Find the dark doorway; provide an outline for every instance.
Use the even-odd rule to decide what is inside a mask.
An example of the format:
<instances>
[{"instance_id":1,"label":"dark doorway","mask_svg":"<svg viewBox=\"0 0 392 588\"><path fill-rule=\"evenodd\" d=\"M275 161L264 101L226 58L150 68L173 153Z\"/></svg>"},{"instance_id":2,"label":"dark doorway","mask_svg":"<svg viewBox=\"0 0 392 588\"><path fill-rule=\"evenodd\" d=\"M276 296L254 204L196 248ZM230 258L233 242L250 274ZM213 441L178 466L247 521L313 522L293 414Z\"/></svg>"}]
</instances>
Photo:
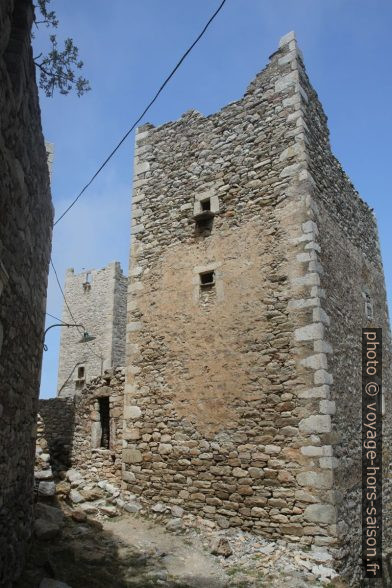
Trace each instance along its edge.
<instances>
[{"instance_id":1,"label":"dark doorway","mask_svg":"<svg viewBox=\"0 0 392 588\"><path fill-rule=\"evenodd\" d=\"M98 399L99 401L99 408L101 427L102 431L101 440L100 446L104 448L109 449L110 443L110 418L109 397L102 397Z\"/></svg>"}]
</instances>

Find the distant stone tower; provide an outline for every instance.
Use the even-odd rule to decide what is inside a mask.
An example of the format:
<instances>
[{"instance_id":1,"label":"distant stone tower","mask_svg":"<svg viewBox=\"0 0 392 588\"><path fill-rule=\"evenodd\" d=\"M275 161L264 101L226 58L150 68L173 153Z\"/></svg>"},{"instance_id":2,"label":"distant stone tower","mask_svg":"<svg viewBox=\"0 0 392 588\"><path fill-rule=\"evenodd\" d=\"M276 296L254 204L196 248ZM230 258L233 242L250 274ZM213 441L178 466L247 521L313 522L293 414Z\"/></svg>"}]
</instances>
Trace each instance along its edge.
<instances>
[{"instance_id":1,"label":"distant stone tower","mask_svg":"<svg viewBox=\"0 0 392 588\"><path fill-rule=\"evenodd\" d=\"M114 262L102 269L92 269L75 275L73 269L67 270L64 292L74 319L70 314L66 305L64 304L62 320L67 323L79 323L83 324L88 333L97 338L89 343L77 343L81 338L81 332L74 328L62 328L60 350L57 392L59 396L68 396L73 395L82 389L86 381L92 377L99 375L107 368L124 364L125 350L126 306L127 278L123 273L119 262Z\"/></svg>"},{"instance_id":2,"label":"distant stone tower","mask_svg":"<svg viewBox=\"0 0 392 588\"><path fill-rule=\"evenodd\" d=\"M138 129L135 152L132 235L127 330L127 382L125 392L123 478L129 489L152 503L162 501L214 520L222 528L237 526L274 538L322 548L339 548L333 554L345 574L358 579L361 537L361 328L370 326L384 328L384 390L391 382L391 347L383 272L375 217L331 153L326 115L308 79L293 32L285 36L267 66L250 85L243 98L206 117L192 110L179 119L156 128L147 124ZM385 394L385 493L390 492L389 469L392 430L390 396Z\"/></svg>"}]
</instances>

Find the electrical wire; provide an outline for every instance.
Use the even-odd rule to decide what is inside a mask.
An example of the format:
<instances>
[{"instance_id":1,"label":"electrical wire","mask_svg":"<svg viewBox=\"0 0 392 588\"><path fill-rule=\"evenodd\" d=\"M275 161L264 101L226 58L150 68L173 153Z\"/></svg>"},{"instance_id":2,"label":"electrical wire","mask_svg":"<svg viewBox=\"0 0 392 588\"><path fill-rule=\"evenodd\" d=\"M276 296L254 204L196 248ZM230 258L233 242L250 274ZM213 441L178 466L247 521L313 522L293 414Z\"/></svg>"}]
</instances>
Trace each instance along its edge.
<instances>
[{"instance_id":1,"label":"electrical wire","mask_svg":"<svg viewBox=\"0 0 392 588\"><path fill-rule=\"evenodd\" d=\"M155 94L141 114L124 135L91 178L78 194L76 197L55 222L53 226L56 226L72 208L104 168L127 138L147 113L155 102L165 87L190 53L204 35L210 25L222 9L227 0L223 0L209 19L199 34L182 56L170 73L163 82ZM49 260L55 275L55 278L69 313L75 324L77 322L72 312L65 295L52 259ZM95 353L87 344L88 350L102 361L103 358ZM45 314L59 320L61 320L48 313ZM84 333L78 327L80 334Z\"/></svg>"},{"instance_id":2,"label":"electrical wire","mask_svg":"<svg viewBox=\"0 0 392 588\"><path fill-rule=\"evenodd\" d=\"M54 319L63 323L62 319L59 318L51 314L46 312L45 314L53 319Z\"/></svg>"},{"instance_id":3,"label":"electrical wire","mask_svg":"<svg viewBox=\"0 0 392 588\"><path fill-rule=\"evenodd\" d=\"M69 375L59 389L57 393L58 396L71 378L77 366L82 364L84 362L77 362L73 367Z\"/></svg>"},{"instance_id":4,"label":"electrical wire","mask_svg":"<svg viewBox=\"0 0 392 588\"><path fill-rule=\"evenodd\" d=\"M77 323L77 322L71 310L64 293L63 289L59 280L57 272L53 263L52 259L50 259L50 263L54 272L57 283L63 298L66 306L71 317L75 324ZM77 327L80 334L83 335L83 331L81 331L79 327Z\"/></svg>"},{"instance_id":5,"label":"electrical wire","mask_svg":"<svg viewBox=\"0 0 392 588\"><path fill-rule=\"evenodd\" d=\"M212 22L214 20L225 4L226 0L223 0L217 9L210 18L200 33L195 40L186 51L166 78L147 106L138 118L124 135L116 146L111 152L98 169L72 202L54 223L54 227L67 214L107 164L123 143L149 110L170 80L186 58L205 33Z\"/></svg>"}]
</instances>

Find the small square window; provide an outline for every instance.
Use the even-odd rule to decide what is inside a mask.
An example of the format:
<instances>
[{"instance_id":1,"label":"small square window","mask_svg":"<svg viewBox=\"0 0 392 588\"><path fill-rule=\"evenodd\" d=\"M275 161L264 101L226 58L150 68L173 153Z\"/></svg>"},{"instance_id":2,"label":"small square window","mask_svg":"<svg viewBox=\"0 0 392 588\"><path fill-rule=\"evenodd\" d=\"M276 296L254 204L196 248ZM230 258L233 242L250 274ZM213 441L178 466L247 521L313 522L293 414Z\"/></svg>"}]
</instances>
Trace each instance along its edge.
<instances>
[{"instance_id":1,"label":"small square window","mask_svg":"<svg viewBox=\"0 0 392 588\"><path fill-rule=\"evenodd\" d=\"M214 285L215 283L215 273L214 271L210 271L208 272L204 272L200 274L200 285L202 288L205 287L209 287Z\"/></svg>"},{"instance_id":2,"label":"small square window","mask_svg":"<svg viewBox=\"0 0 392 588\"><path fill-rule=\"evenodd\" d=\"M210 198L206 198L208 199L203 200L200 202L201 210L202 212L211 211L211 202Z\"/></svg>"}]
</instances>

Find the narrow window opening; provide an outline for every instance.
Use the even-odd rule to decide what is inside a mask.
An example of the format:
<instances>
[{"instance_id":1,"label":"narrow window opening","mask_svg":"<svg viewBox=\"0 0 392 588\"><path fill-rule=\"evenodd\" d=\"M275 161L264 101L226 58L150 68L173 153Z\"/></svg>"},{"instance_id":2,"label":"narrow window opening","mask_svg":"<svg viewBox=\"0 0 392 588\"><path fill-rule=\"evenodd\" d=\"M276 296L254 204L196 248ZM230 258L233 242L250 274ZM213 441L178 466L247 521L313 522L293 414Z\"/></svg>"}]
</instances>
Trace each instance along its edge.
<instances>
[{"instance_id":1,"label":"narrow window opening","mask_svg":"<svg viewBox=\"0 0 392 588\"><path fill-rule=\"evenodd\" d=\"M214 271L210 271L208 272L204 272L200 274L200 286L203 288L212 287L215 283L215 273Z\"/></svg>"},{"instance_id":2,"label":"narrow window opening","mask_svg":"<svg viewBox=\"0 0 392 588\"><path fill-rule=\"evenodd\" d=\"M372 320L373 318L373 305L372 300L369 294L367 292L365 295L365 312L367 319Z\"/></svg>"},{"instance_id":3,"label":"narrow window opening","mask_svg":"<svg viewBox=\"0 0 392 588\"><path fill-rule=\"evenodd\" d=\"M104 448L109 449L110 441L110 418L109 397L103 397L98 399L99 403L99 409L101 428L102 433L101 438L100 447Z\"/></svg>"},{"instance_id":4,"label":"narrow window opening","mask_svg":"<svg viewBox=\"0 0 392 588\"><path fill-rule=\"evenodd\" d=\"M78 379L84 379L85 377L85 370L84 366L80 366L79 368L78 366Z\"/></svg>"},{"instance_id":5,"label":"narrow window opening","mask_svg":"<svg viewBox=\"0 0 392 588\"><path fill-rule=\"evenodd\" d=\"M85 277L85 281L83 284L83 288L85 292L89 291L91 288L91 283L92 279L91 276L91 272L87 272Z\"/></svg>"},{"instance_id":6,"label":"narrow window opening","mask_svg":"<svg viewBox=\"0 0 392 588\"><path fill-rule=\"evenodd\" d=\"M211 211L211 203L210 198L208 198L206 199L201 201L200 203L202 212Z\"/></svg>"},{"instance_id":7,"label":"narrow window opening","mask_svg":"<svg viewBox=\"0 0 392 588\"><path fill-rule=\"evenodd\" d=\"M198 236L205 237L210 235L212 231L213 225L213 221L215 214L213 210L213 202L211 202L211 198L209 197L200 200L195 201L195 212L194 216L195 224L195 234Z\"/></svg>"}]
</instances>

